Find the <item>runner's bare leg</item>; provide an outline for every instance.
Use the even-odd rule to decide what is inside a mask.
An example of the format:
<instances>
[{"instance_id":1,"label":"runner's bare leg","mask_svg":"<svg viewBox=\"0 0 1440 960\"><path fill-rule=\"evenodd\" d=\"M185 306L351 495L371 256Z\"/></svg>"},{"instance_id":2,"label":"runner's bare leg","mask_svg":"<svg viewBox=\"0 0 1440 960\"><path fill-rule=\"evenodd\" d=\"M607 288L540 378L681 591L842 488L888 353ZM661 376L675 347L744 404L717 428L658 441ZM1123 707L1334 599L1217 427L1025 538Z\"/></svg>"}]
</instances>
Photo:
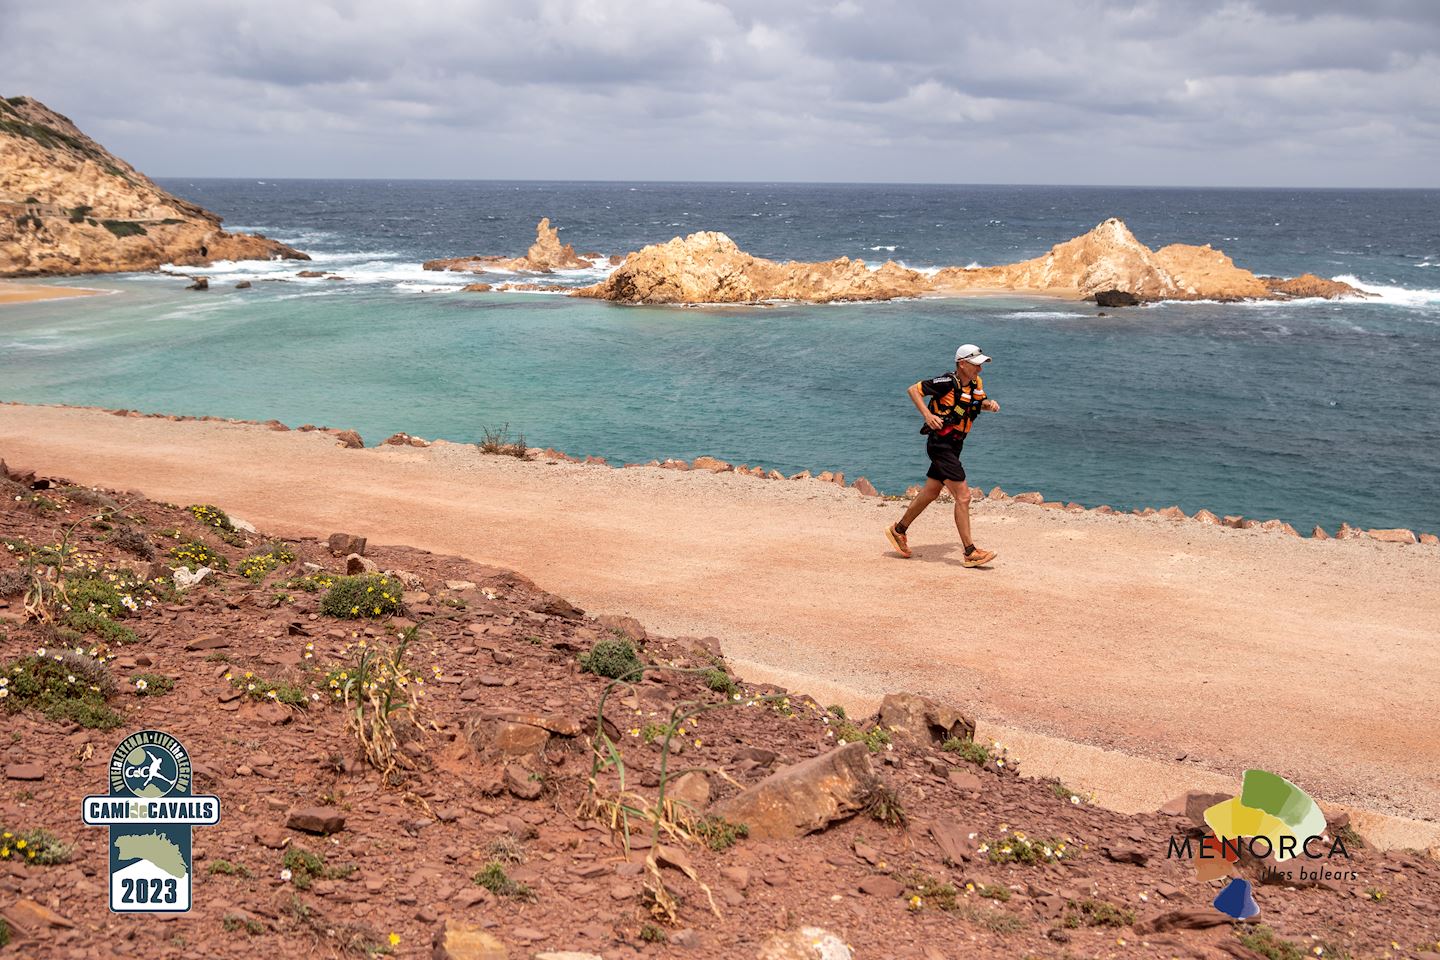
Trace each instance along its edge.
<instances>
[{"instance_id":1,"label":"runner's bare leg","mask_svg":"<svg viewBox=\"0 0 1440 960\"><path fill-rule=\"evenodd\" d=\"M970 489L965 481L946 481L945 485L955 500L954 513L955 523L963 545L967 549L973 545L970 520Z\"/></svg>"},{"instance_id":2,"label":"runner's bare leg","mask_svg":"<svg viewBox=\"0 0 1440 960\"><path fill-rule=\"evenodd\" d=\"M901 523L907 529L918 517L940 494L943 488L941 481L933 478L927 478L926 484L912 501L906 512L902 518Z\"/></svg>"}]
</instances>

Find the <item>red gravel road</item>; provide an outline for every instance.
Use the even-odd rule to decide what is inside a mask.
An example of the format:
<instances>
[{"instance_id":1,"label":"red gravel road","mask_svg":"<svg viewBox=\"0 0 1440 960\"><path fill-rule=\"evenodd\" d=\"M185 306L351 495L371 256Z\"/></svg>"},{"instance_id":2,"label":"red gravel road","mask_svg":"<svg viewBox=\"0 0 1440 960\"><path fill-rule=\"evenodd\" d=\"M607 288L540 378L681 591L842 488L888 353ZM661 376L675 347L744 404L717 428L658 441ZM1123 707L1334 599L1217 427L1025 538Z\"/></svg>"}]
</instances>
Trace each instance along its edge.
<instances>
[{"instance_id":1,"label":"red gravel road","mask_svg":"<svg viewBox=\"0 0 1440 960\"><path fill-rule=\"evenodd\" d=\"M1055 772L1120 809L1140 809L1188 785L1233 784L1247 765L1288 775L1319 798L1425 822L1392 825L1391 841L1423 847L1440 842L1440 742L1433 736L1440 713L1440 548L1367 542L1322 542L1159 519L1068 514L1010 502L977 505L976 539L1001 554L993 570L964 570L946 505L936 505L911 531L916 558L904 563L889 552L881 530L900 508L827 484L652 469L617 470L480 455L468 446L340 448L330 436L226 423L119 417L96 410L0 404L0 455L27 468L186 504L204 498L263 528L303 536L347 530L379 543L406 544L513 568L593 612L625 613L664 633L718 636L741 673L861 705L897 689L927 692L967 705L999 731L1032 772Z\"/></svg>"}]
</instances>

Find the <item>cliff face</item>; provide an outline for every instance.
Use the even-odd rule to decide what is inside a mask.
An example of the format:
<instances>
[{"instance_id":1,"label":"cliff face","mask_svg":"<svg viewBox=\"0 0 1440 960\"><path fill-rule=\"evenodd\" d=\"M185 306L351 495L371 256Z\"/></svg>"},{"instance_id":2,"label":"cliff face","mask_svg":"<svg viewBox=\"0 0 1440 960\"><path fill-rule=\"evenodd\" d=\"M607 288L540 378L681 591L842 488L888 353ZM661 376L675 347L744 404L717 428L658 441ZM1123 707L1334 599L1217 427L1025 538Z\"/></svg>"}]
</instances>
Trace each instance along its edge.
<instances>
[{"instance_id":1,"label":"cliff face","mask_svg":"<svg viewBox=\"0 0 1440 960\"><path fill-rule=\"evenodd\" d=\"M844 300L881 300L920 295L949 296L1000 291L1084 299L1106 291L1125 291L1141 301L1262 299L1295 296L1364 296L1347 284L1307 276L1291 281L1260 277L1235 265L1227 255L1210 247L1175 244L1154 251L1138 241L1122 221L1112 217L1085 234L1054 246L1045 256L1013 264L973 269L946 267L930 277L889 261L873 272L861 261L844 258L816 263L768 261L743 252L725 234L704 232L646 247L628 256L606 281L576 291L574 295L628 303L737 303L775 299L820 302Z\"/></svg>"},{"instance_id":2,"label":"cliff face","mask_svg":"<svg viewBox=\"0 0 1440 960\"><path fill-rule=\"evenodd\" d=\"M261 236L223 231L220 217L192 203L173 196L81 132L71 121L30 98L0 98L0 277L152 270L167 263L199 267L217 260L275 259L310 259L304 253Z\"/></svg>"}]
</instances>

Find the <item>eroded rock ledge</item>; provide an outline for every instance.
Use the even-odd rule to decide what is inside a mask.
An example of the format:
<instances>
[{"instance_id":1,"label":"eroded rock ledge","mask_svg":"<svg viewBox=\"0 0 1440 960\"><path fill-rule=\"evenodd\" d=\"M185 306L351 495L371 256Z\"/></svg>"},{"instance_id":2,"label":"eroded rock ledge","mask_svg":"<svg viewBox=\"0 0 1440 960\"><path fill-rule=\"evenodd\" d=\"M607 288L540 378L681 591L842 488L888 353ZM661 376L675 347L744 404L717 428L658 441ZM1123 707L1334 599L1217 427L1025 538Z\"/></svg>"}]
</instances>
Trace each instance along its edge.
<instances>
[{"instance_id":1,"label":"eroded rock ledge","mask_svg":"<svg viewBox=\"0 0 1440 960\"><path fill-rule=\"evenodd\" d=\"M170 194L80 131L70 120L29 97L0 98L0 277L80 274L152 270L166 263L198 267L220 260L310 259L306 254L264 236L224 231L218 215Z\"/></svg>"},{"instance_id":2,"label":"eroded rock ledge","mask_svg":"<svg viewBox=\"0 0 1440 960\"><path fill-rule=\"evenodd\" d=\"M748 254L724 233L703 231L645 247L624 257L608 257L615 270L602 282L576 289L547 284L511 284L494 289L566 290L575 296L634 304L715 304L790 301L817 303L1012 293L1095 300L1108 307L1166 300L1222 300L1360 297L1367 295L1350 285L1308 274L1291 279L1261 276L1236 265L1226 254L1208 245L1171 244L1154 251L1138 241L1121 219L1110 218L1083 235L1058 244L1043 256L1013 264L975 268L949 267L926 273L889 260L873 270L865 261L843 257L821 262L775 261ZM557 232L546 218L537 226L537 240L523 257L477 256L427 261L424 269L471 272L514 271L543 273L595 265L605 259L599 254L576 254L571 245L560 245ZM489 290L489 285L476 283L466 289Z\"/></svg>"},{"instance_id":3,"label":"eroded rock ledge","mask_svg":"<svg viewBox=\"0 0 1440 960\"><path fill-rule=\"evenodd\" d=\"M930 276L889 261L873 271L862 261L846 258L816 263L769 261L743 252L723 233L703 232L646 247L628 257L605 281L577 291L574 295L627 303L742 303L776 299L821 302L844 300L886 300L898 297L967 295L991 292L1026 293L1086 300L1114 290L1132 295L1136 301L1278 299L1300 296L1364 296L1357 288L1309 274L1290 280L1256 276L1213 247L1173 244L1153 251L1138 241L1123 222L1112 217L1082 236L1056 245L1044 256L1010 265L976 268L947 267Z\"/></svg>"}]
</instances>

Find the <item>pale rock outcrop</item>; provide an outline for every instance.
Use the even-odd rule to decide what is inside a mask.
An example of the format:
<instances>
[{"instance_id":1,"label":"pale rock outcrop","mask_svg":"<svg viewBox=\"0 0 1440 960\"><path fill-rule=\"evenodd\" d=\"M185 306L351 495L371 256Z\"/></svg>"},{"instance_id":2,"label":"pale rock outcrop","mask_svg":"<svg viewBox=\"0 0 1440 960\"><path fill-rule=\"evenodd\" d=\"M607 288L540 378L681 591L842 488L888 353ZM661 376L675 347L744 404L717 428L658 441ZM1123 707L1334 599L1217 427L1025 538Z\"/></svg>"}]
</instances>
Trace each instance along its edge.
<instances>
[{"instance_id":1,"label":"pale rock outcrop","mask_svg":"<svg viewBox=\"0 0 1440 960\"><path fill-rule=\"evenodd\" d=\"M924 274L887 262L872 272L862 260L839 259L815 263L771 261L745 253L724 233L705 231L649 246L629 255L605 281L573 292L577 296L628 303L752 303L769 300L794 300L819 303L846 300L884 300L927 293L930 284Z\"/></svg>"},{"instance_id":2,"label":"pale rock outcrop","mask_svg":"<svg viewBox=\"0 0 1440 960\"><path fill-rule=\"evenodd\" d=\"M225 232L220 217L192 203L173 196L80 131L70 120L28 97L0 98L0 276L30 276L152 270L162 265L203 266L218 260L310 259L306 254L264 236Z\"/></svg>"},{"instance_id":3,"label":"pale rock outcrop","mask_svg":"<svg viewBox=\"0 0 1440 960\"><path fill-rule=\"evenodd\" d=\"M625 303L756 303L772 299L820 303L851 300L880 300L927 295L950 296L1002 291L1082 299L1117 305L1169 299L1194 300L1276 299L1297 296L1364 296L1362 292L1346 284L1307 275L1290 280L1258 277L1209 245L1172 244L1154 251L1138 241L1122 220L1110 218L1083 235L1056 245L1044 256L1008 265L974 268L946 267L930 276L889 261L872 271L863 261L844 258L813 263L769 261L744 252L724 233L700 232L645 247L629 255L605 281L573 291L573 295Z\"/></svg>"},{"instance_id":4,"label":"pale rock outcrop","mask_svg":"<svg viewBox=\"0 0 1440 960\"><path fill-rule=\"evenodd\" d=\"M496 270L550 273L556 270L589 268L593 262L578 255L571 244L560 244L558 229L553 227L548 218L542 218L537 224L535 241L523 257L480 256L437 259L424 262L423 269L435 271L453 271L479 273Z\"/></svg>"}]
</instances>

